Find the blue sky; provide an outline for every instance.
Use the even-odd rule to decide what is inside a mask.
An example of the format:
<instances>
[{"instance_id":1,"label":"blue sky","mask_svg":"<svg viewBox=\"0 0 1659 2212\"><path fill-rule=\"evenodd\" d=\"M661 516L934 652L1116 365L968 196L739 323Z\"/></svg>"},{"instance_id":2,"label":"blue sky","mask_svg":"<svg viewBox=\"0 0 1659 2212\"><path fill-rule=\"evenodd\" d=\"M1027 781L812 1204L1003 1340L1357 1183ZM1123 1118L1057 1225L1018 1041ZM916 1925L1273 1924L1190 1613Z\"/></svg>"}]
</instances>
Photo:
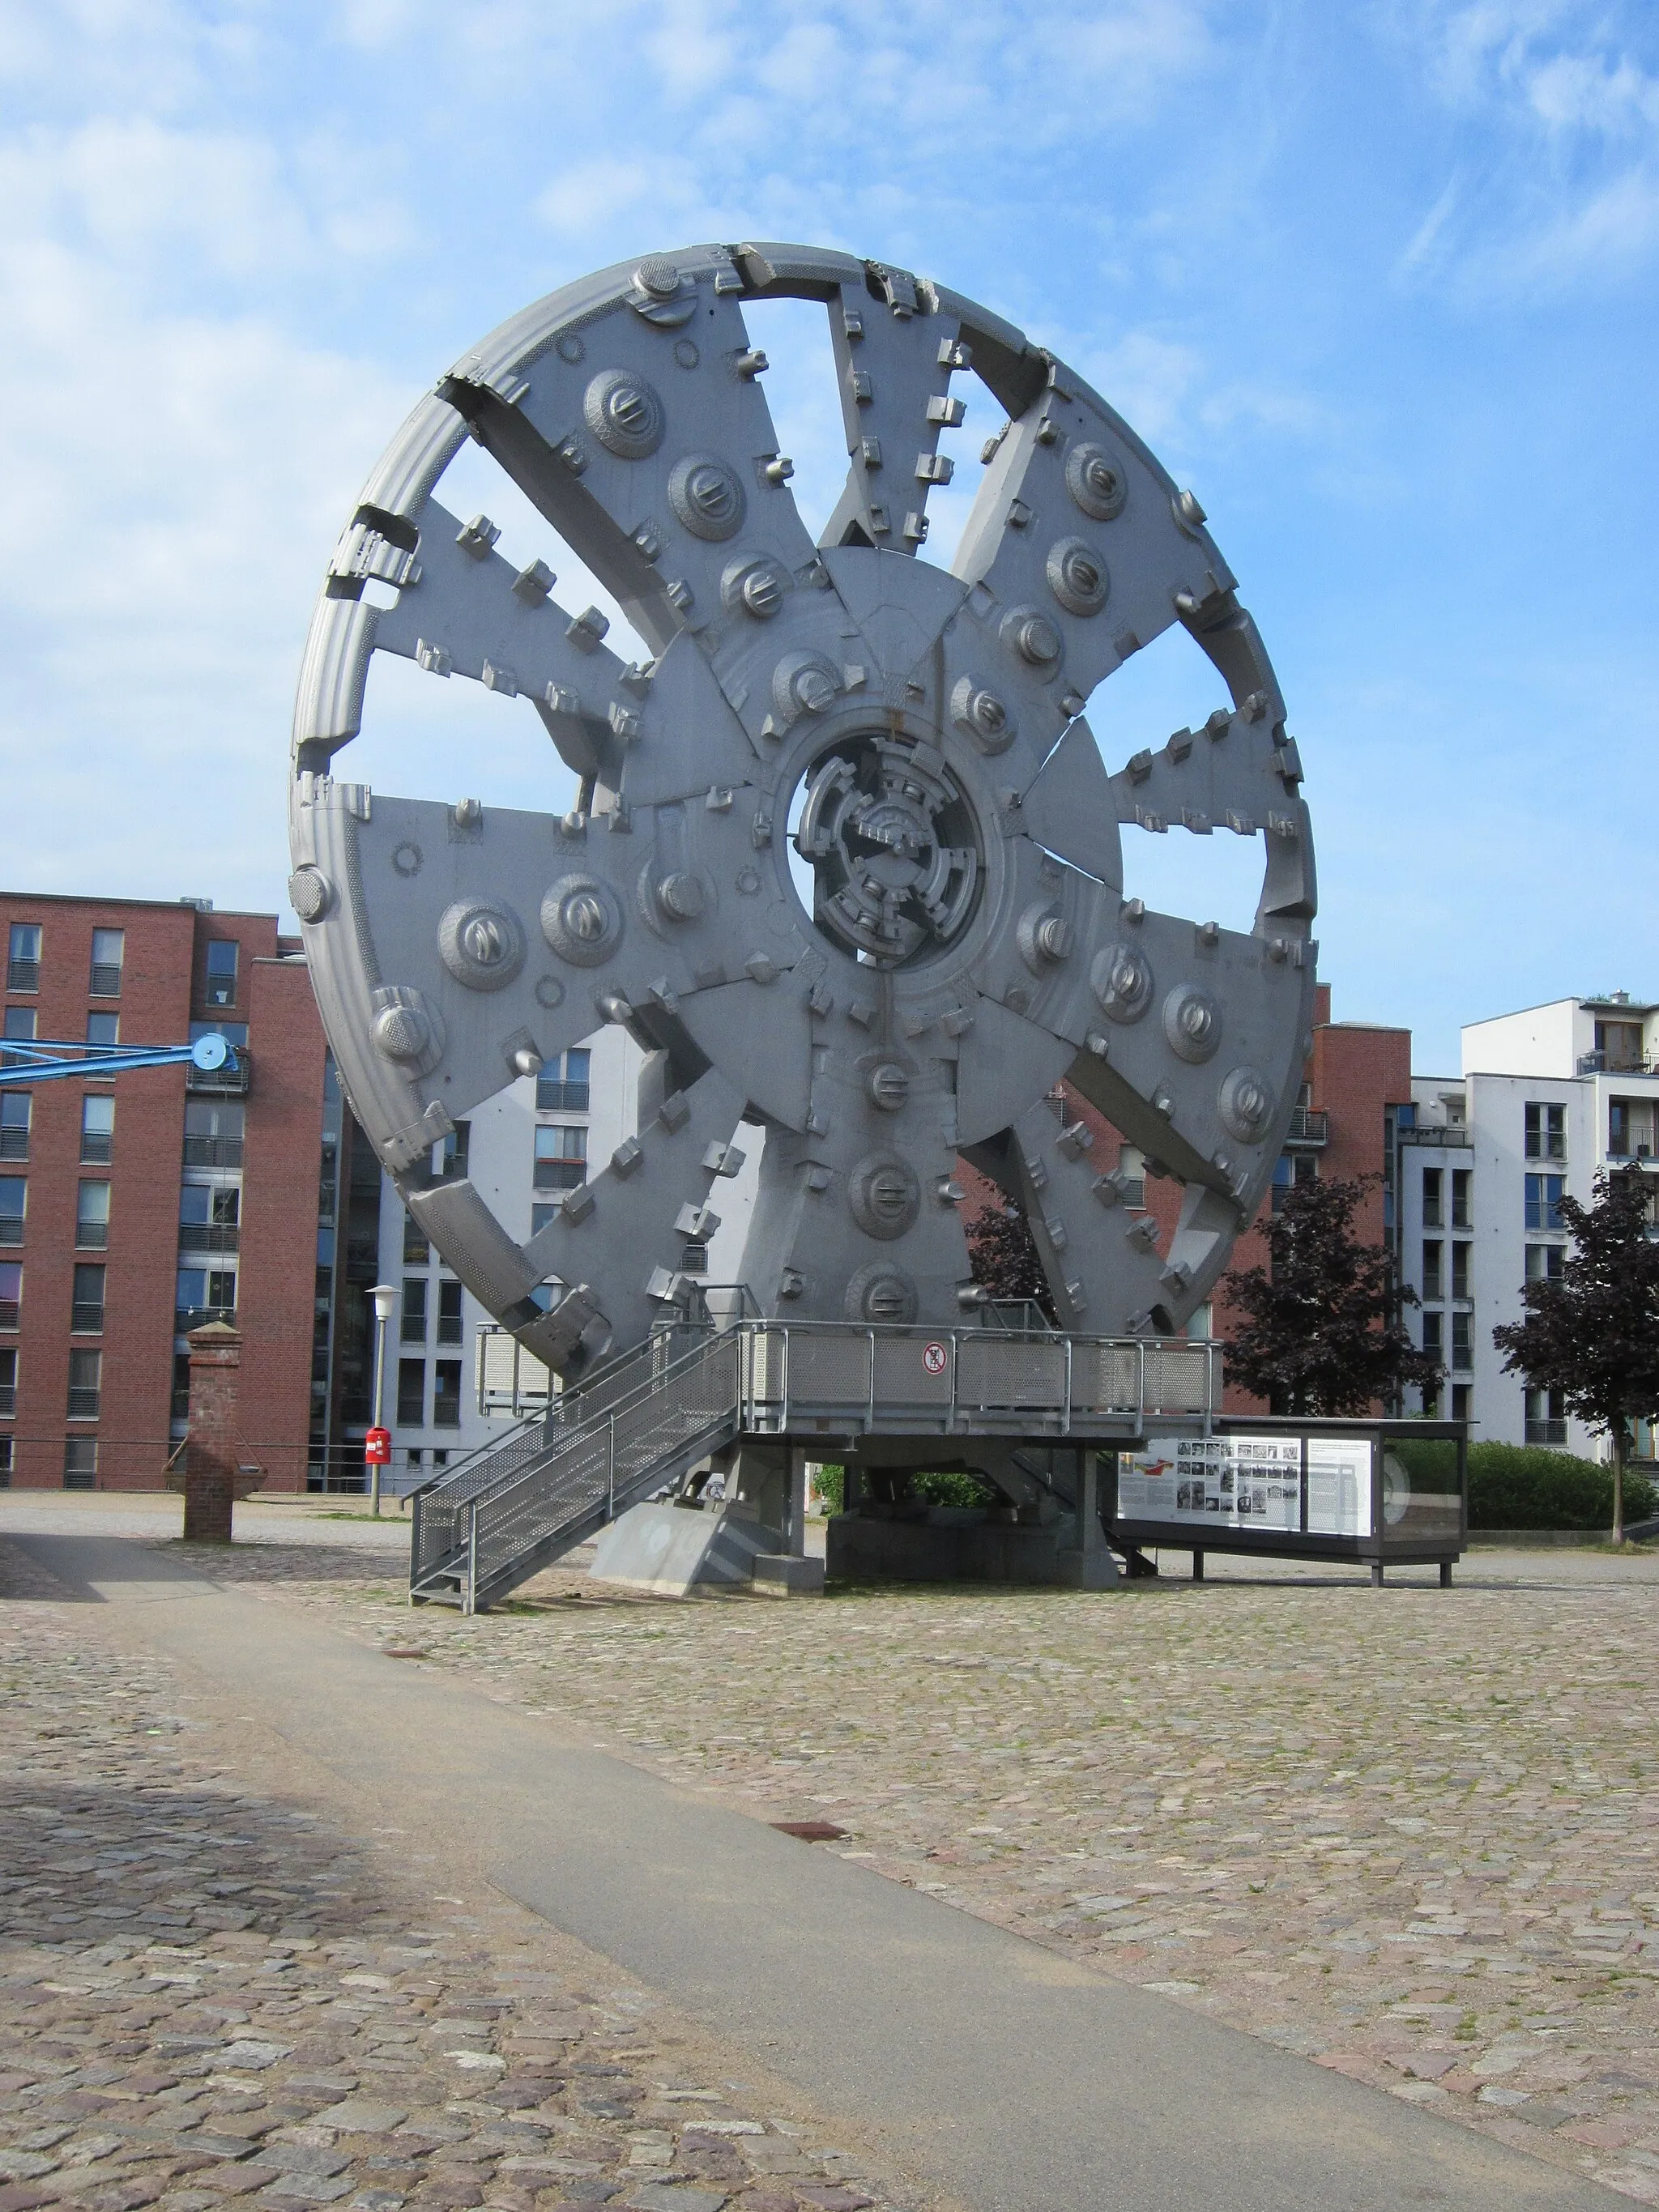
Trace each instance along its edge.
<instances>
[{"instance_id":1,"label":"blue sky","mask_svg":"<svg viewBox=\"0 0 1659 2212\"><path fill-rule=\"evenodd\" d=\"M462 349L532 297L609 260L702 238L803 238L908 265L988 303L1082 369L1199 494L1276 661L1307 769L1322 875L1321 963L1341 1015L1411 1024L1420 1069L1455 1068L1458 1023L1580 989L1659 990L1654 866L1656 344L1659 331L1659 13L1648 0L1286 0L1279 5L1181 0L349 0L186 6L165 0L0 0L0 634L1 878L10 887L281 904L288 712L312 595L359 483L412 400ZM554 805L564 796L534 720L452 711L390 684L352 769L387 788ZM1180 637L1114 678L1091 716L1114 763L1218 701ZM815 385L817 330L786 310L770 392L808 513L830 503L830 394ZM1235 841L1170 837L1127 856L1147 896L1231 921L1254 901ZM995 427L986 400L963 441Z\"/></svg>"}]
</instances>

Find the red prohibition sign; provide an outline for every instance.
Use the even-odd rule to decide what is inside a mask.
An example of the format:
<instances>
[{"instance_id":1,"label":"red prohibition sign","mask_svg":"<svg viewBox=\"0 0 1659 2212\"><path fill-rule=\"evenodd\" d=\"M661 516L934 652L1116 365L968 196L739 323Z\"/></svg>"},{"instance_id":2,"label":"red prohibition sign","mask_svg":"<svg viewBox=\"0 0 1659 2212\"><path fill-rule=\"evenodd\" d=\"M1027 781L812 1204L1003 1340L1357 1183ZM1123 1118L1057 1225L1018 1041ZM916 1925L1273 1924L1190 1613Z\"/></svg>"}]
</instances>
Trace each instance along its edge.
<instances>
[{"instance_id":1,"label":"red prohibition sign","mask_svg":"<svg viewBox=\"0 0 1659 2212\"><path fill-rule=\"evenodd\" d=\"M922 1362L926 1374L933 1376L940 1375L945 1370L948 1357L945 1344L934 1340L927 1343L923 1349Z\"/></svg>"}]
</instances>

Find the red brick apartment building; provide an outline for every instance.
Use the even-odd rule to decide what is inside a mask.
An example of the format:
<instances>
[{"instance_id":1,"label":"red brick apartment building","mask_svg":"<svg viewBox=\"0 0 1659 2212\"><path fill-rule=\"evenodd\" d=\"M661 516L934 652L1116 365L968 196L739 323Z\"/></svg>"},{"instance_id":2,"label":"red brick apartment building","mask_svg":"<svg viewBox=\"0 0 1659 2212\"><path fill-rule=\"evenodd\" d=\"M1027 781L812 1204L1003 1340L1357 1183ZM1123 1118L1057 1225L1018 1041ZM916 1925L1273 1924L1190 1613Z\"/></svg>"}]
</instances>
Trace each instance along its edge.
<instances>
[{"instance_id":1,"label":"red brick apartment building","mask_svg":"<svg viewBox=\"0 0 1659 2212\"><path fill-rule=\"evenodd\" d=\"M1312 1049L1304 1065L1302 1094L1275 1170L1273 1190L1256 1224L1238 1239L1229 1267L1243 1271L1267 1262L1260 1220L1277 1209L1284 1193L1295 1182L1310 1176L1376 1178L1355 1221L1359 1236L1366 1242L1394 1242L1395 1108L1412 1100L1410 1030L1330 1020L1330 987L1321 984L1316 990ZM1105 1173L1120 1167L1129 1175L1132 1200L1139 1183L1140 1206L1159 1223L1161 1249L1166 1249L1180 1209L1181 1185L1157 1176L1137 1149L1127 1145L1091 1104L1066 1086L1066 1119L1083 1121L1095 1133L1091 1157ZM1194 1316L1192 1332L1225 1340L1236 1324L1223 1276L1207 1313ZM1265 1411L1258 1401L1229 1383L1224 1402L1230 1412ZM972 1200L991 1202L991 1187L963 1164Z\"/></svg>"},{"instance_id":2,"label":"red brick apartment building","mask_svg":"<svg viewBox=\"0 0 1659 2212\"><path fill-rule=\"evenodd\" d=\"M7 962L0 1074L0 1483L30 1487L157 1489L184 1424L184 1331L215 1316L234 1317L244 1335L240 1423L246 1458L264 1467L267 1489L302 1490L333 1429L331 1168L341 1117L307 970L271 915L213 913L208 905L0 894ZM238 1049L236 1068L135 1067L103 1081L78 1077L29 1085L15 1043L27 1037L82 1045L184 1044L207 1030L222 1030Z\"/></svg>"}]
</instances>

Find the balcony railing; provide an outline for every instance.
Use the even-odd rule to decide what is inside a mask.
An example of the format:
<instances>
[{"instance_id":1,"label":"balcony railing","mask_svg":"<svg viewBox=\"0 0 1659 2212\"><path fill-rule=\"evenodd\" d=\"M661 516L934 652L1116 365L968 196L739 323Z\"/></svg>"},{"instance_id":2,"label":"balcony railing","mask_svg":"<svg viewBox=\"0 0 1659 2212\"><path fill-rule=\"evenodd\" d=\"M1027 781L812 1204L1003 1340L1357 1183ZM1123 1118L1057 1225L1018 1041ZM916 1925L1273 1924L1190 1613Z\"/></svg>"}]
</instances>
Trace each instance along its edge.
<instances>
[{"instance_id":1,"label":"balcony railing","mask_svg":"<svg viewBox=\"0 0 1659 2212\"><path fill-rule=\"evenodd\" d=\"M1656 1073L1656 1063L1650 1060L1638 1057L1633 1058L1623 1054L1601 1051L1578 1055L1577 1061L1577 1072L1578 1075L1608 1074L1648 1075Z\"/></svg>"},{"instance_id":2,"label":"balcony railing","mask_svg":"<svg viewBox=\"0 0 1659 2212\"><path fill-rule=\"evenodd\" d=\"M235 1223L180 1223L179 1231L179 1243L180 1250L224 1253L235 1252L239 1248L240 1224Z\"/></svg>"},{"instance_id":3,"label":"balcony railing","mask_svg":"<svg viewBox=\"0 0 1659 2212\"><path fill-rule=\"evenodd\" d=\"M1328 1142L1328 1115L1325 1110L1308 1109L1298 1106L1292 1110L1285 1141L1287 1146L1322 1147Z\"/></svg>"},{"instance_id":4,"label":"balcony railing","mask_svg":"<svg viewBox=\"0 0 1659 2212\"><path fill-rule=\"evenodd\" d=\"M538 1111L588 1112L590 1109L590 1085L586 1082L568 1081L554 1079L538 1079L536 1103Z\"/></svg>"},{"instance_id":5,"label":"balcony railing","mask_svg":"<svg viewBox=\"0 0 1659 2212\"><path fill-rule=\"evenodd\" d=\"M105 1307L102 1302L75 1302L71 1310L71 1333L76 1334L101 1334L105 1325Z\"/></svg>"},{"instance_id":6,"label":"balcony railing","mask_svg":"<svg viewBox=\"0 0 1659 2212\"><path fill-rule=\"evenodd\" d=\"M100 1389L96 1387L71 1387L68 1393L68 1416L71 1419L97 1419L100 1413Z\"/></svg>"},{"instance_id":7,"label":"balcony railing","mask_svg":"<svg viewBox=\"0 0 1659 2212\"><path fill-rule=\"evenodd\" d=\"M7 1126L0 1128L0 1160L21 1162L28 1159L30 1131L27 1127Z\"/></svg>"},{"instance_id":8,"label":"balcony railing","mask_svg":"<svg viewBox=\"0 0 1659 2212\"><path fill-rule=\"evenodd\" d=\"M82 1131L80 1159L82 1165L108 1165L112 1160L112 1135L108 1133Z\"/></svg>"},{"instance_id":9,"label":"balcony railing","mask_svg":"<svg viewBox=\"0 0 1659 2212\"><path fill-rule=\"evenodd\" d=\"M1525 1441L1529 1445L1564 1448L1567 1441L1567 1422L1563 1419L1528 1419L1525 1422Z\"/></svg>"},{"instance_id":10,"label":"balcony railing","mask_svg":"<svg viewBox=\"0 0 1659 2212\"><path fill-rule=\"evenodd\" d=\"M1465 1126L1448 1124L1420 1124L1400 1128L1397 1135L1401 1145L1431 1147L1471 1147L1473 1144L1472 1132Z\"/></svg>"},{"instance_id":11,"label":"balcony railing","mask_svg":"<svg viewBox=\"0 0 1659 2212\"><path fill-rule=\"evenodd\" d=\"M14 1299L0 1299L0 1330L17 1331L21 1323L20 1301Z\"/></svg>"},{"instance_id":12,"label":"balcony railing","mask_svg":"<svg viewBox=\"0 0 1659 2212\"><path fill-rule=\"evenodd\" d=\"M77 1220L76 1243L78 1249L103 1249L107 1248L109 1228L107 1220ZM0 1229L0 1243L4 1241L3 1231Z\"/></svg>"},{"instance_id":13,"label":"balcony railing","mask_svg":"<svg viewBox=\"0 0 1659 2212\"><path fill-rule=\"evenodd\" d=\"M222 1323L233 1327L236 1326L236 1310L228 1306L204 1306L196 1308L175 1310L175 1334L185 1334L194 1329L213 1323Z\"/></svg>"},{"instance_id":14,"label":"balcony railing","mask_svg":"<svg viewBox=\"0 0 1659 2212\"><path fill-rule=\"evenodd\" d=\"M244 1139L238 1138L186 1134L183 1140L183 1164L187 1166L240 1168L243 1164Z\"/></svg>"},{"instance_id":15,"label":"balcony railing","mask_svg":"<svg viewBox=\"0 0 1659 2212\"><path fill-rule=\"evenodd\" d=\"M585 1160L556 1159L538 1159L534 1164L534 1187L538 1189L572 1189L580 1187L586 1181L586 1164Z\"/></svg>"},{"instance_id":16,"label":"balcony railing","mask_svg":"<svg viewBox=\"0 0 1659 2212\"><path fill-rule=\"evenodd\" d=\"M18 958L9 960L6 988L12 993L35 993L39 987L39 961Z\"/></svg>"},{"instance_id":17,"label":"balcony railing","mask_svg":"<svg viewBox=\"0 0 1659 2212\"><path fill-rule=\"evenodd\" d=\"M0 1246L21 1246L24 1241L24 1217L21 1214L0 1214Z\"/></svg>"},{"instance_id":18,"label":"balcony railing","mask_svg":"<svg viewBox=\"0 0 1659 2212\"><path fill-rule=\"evenodd\" d=\"M204 1069L191 1064L185 1069L185 1091L191 1095L246 1096L251 1085L251 1054L246 1046L239 1045L234 1048L234 1065L228 1064L216 1069Z\"/></svg>"},{"instance_id":19,"label":"balcony railing","mask_svg":"<svg viewBox=\"0 0 1659 2212\"><path fill-rule=\"evenodd\" d=\"M12 1418L15 1410L15 1384L11 1382L0 1383L0 1418Z\"/></svg>"},{"instance_id":20,"label":"balcony railing","mask_svg":"<svg viewBox=\"0 0 1659 2212\"><path fill-rule=\"evenodd\" d=\"M121 964L94 963L90 969L89 996L107 998L118 997L121 993L123 970Z\"/></svg>"}]
</instances>

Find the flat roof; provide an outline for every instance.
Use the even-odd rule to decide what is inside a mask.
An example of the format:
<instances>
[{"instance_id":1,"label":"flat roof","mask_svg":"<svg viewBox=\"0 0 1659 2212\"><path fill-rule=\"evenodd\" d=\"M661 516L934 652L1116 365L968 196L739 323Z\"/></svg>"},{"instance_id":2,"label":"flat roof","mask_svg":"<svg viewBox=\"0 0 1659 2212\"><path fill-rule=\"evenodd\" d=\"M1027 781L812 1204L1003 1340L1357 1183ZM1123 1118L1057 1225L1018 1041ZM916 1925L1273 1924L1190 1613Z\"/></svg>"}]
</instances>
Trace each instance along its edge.
<instances>
[{"instance_id":1,"label":"flat roof","mask_svg":"<svg viewBox=\"0 0 1659 2212\"><path fill-rule=\"evenodd\" d=\"M170 912L187 910L216 920L258 920L275 921L279 918L275 910L222 909L211 902L185 896L173 901L91 894L64 894L14 890L0 890L0 902L15 901L38 903L80 903L107 908L137 908Z\"/></svg>"},{"instance_id":2,"label":"flat roof","mask_svg":"<svg viewBox=\"0 0 1659 2212\"><path fill-rule=\"evenodd\" d=\"M1630 1015L1649 1013L1659 1010L1659 1003L1598 997L1569 996L1520 1008L1462 1024L1463 1030L1481 1026L1490 1022L1516 1018L1523 1014L1567 1006Z\"/></svg>"}]
</instances>

